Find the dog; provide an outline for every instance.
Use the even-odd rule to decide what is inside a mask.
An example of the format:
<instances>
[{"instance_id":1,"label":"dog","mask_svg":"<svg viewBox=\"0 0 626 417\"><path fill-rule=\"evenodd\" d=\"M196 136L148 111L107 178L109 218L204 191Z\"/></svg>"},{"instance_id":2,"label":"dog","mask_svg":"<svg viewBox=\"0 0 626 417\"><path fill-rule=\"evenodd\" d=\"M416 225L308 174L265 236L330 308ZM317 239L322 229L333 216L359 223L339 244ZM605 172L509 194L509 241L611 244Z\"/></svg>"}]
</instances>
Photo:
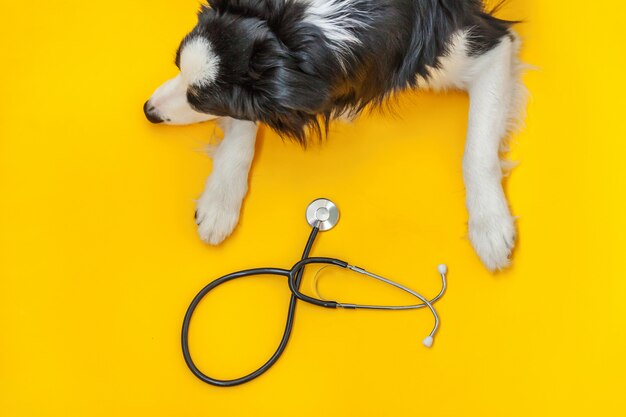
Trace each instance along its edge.
<instances>
[{"instance_id":1,"label":"dog","mask_svg":"<svg viewBox=\"0 0 626 417\"><path fill-rule=\"evenodd\" d=\"M246 193L258 125L265 124L282 136L304 144L313 137L328 134L328 123L337 118L356 116L366 108L379 107L394 93L407 89L466 90L470 97L469 119L463 163L469 238L477 254L488 269L493 271L508 267L516 238L516 228L502 186L502 169L500 157L507 137L523 114L526 92L520 77L522 66L518 56L521 41L512 28L516 22L499 19L478 0L211 0L199 10L197 24L182 41L174 59L180 74L159 86L143 107L149 122L181 125L221 118L225 136L214 154L213 170L197 203L196 218L200 239L211 244L219 244L232 233L238 222L241 205Z\"/></svg>"}]
</instances>

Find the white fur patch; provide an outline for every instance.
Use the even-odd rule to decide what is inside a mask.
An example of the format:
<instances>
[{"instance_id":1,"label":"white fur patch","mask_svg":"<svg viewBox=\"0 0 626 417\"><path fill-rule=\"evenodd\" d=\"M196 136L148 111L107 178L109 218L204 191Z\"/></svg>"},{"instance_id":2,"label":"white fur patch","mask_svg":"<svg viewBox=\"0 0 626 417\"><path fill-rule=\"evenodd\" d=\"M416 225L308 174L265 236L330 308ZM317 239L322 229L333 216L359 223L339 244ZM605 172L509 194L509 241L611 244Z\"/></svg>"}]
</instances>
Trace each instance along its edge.
<instances>
[{"instance_id":1,"label":"white fur patch","mask_svg":"<svg viewBox=\"0 0 626 417\"><path fill-rule=\"evenodd\" d=\"M440 91L448 89L465 89L473 76L471 69L472 58L468 57L468 35L467 31L459 31L452 36L449 48L448 54L440 58L439 62L440 64L439 68L435 68L429 67L430 76L427 80L422 77L418 77L418 86L436 91Z\"/></svg>"},{"instance_id":2,"label":"white fur patch","mask_svg":"<svg viewBox=\"0 0 626 417\"><path fill-rule=\"evenodd\" d=\"M185 81L189 85L195 85L204 86L213 82L216 78L218 74L219 64L219 56L215 54L208 40L201 37L196 37L184 45L180 57L180 62L181 74Z\"/></svg>"},{"instance_id":3,"label":"white fur patch","mask_svg":"<svg viewBox=\"0 0 626 417\"><path fill-rule=\"evenodd\" d=\"M352 45L359 44L360 40L354 35L354 29L368 26L368 17L366 13L354 15L355 9L352 5L359 0L297 0L308 5L308 7L305 13L304 21L316 26L320 28L330 43L330 48L340 55L348 54Z\"/></svg>"}]
</instances>

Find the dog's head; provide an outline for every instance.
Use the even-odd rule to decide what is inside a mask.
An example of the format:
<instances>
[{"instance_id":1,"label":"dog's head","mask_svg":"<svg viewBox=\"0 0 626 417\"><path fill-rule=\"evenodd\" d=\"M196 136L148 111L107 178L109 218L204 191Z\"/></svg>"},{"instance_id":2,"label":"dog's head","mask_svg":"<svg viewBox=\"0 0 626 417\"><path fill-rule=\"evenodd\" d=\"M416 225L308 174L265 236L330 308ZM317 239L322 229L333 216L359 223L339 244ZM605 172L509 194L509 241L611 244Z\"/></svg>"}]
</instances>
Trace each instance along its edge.
<instances>
[{"instance_id":1,"label":"dog's head","mask_svg":"<svg viewBox=\"0 0 626 417\"><path fill-rule=\"evenodd\" d=\"M201 7L197 25L182 41L176 55L176 63L180 73L160 86L144 105L145 116L153 123L189 124L226 116L238 119L263 122L281 134L303 141L307 130L312 127L319 130L318 115L327 113L332 79L336 68L329 68L334 59L320 43L319 29L303 21L304 3L290 2L291 7L274 7L271 2L212 0L209 7Z\"/></svg>"}]
</instances>

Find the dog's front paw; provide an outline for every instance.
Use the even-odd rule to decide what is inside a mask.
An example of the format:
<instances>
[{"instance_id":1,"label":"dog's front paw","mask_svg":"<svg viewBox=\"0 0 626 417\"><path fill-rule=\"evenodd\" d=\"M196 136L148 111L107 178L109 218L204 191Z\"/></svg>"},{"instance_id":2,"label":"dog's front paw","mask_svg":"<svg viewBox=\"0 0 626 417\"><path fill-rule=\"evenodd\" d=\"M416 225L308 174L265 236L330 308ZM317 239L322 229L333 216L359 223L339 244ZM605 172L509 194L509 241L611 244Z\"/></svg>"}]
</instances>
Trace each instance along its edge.
<instances>
[{"instance_id":1,"label":"dog's front paw","mask_svg":"<svg viewBox=\"0 0 626 417\"><path fill-rule=\"evenodd\" d=\"M515 228L514 219L508 211L501 213L484 213L474 216L470 215L469 224L469 237L473 247L485 266L491 271L501 270L509 266L511 254L514 246L516 233Z\"/></svg>"},{"instance_id":2,"label":"dog's front paw","mask_svg":"<svg viewBox=\"0 0 626 417\"><path fill-rule=\"evenodd\" d=\"M218 245L232 233L239 220L240 204L229 200L228 198L219 198L221 196L206 192L200 198L197 203L195 217L198 228L199 235L202 241L214 245Z\"/></svg>"}]
</instances>

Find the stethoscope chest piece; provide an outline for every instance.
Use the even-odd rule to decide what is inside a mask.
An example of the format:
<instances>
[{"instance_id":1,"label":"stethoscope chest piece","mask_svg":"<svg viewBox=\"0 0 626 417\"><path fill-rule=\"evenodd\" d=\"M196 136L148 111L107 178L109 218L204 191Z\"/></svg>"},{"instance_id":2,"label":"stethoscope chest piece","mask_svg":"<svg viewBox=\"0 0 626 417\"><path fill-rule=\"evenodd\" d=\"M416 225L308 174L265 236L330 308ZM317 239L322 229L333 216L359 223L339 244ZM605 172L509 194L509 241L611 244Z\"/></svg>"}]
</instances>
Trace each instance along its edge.
<instances>
[{"instance_id":1,"label":"stethoscope chest piece","mask_svg":"<svg viewBox=\"0 0 626 417\"><path fill-rule=\"evenodd\" d=\"M310 203L306 210L306 217L307 221L312 228L317 226L320 231L326 231L331 229L338 223L339 217L339 211L336 205L332 201L323 198L319 198Z\"/></svg>"}]
</instances>

